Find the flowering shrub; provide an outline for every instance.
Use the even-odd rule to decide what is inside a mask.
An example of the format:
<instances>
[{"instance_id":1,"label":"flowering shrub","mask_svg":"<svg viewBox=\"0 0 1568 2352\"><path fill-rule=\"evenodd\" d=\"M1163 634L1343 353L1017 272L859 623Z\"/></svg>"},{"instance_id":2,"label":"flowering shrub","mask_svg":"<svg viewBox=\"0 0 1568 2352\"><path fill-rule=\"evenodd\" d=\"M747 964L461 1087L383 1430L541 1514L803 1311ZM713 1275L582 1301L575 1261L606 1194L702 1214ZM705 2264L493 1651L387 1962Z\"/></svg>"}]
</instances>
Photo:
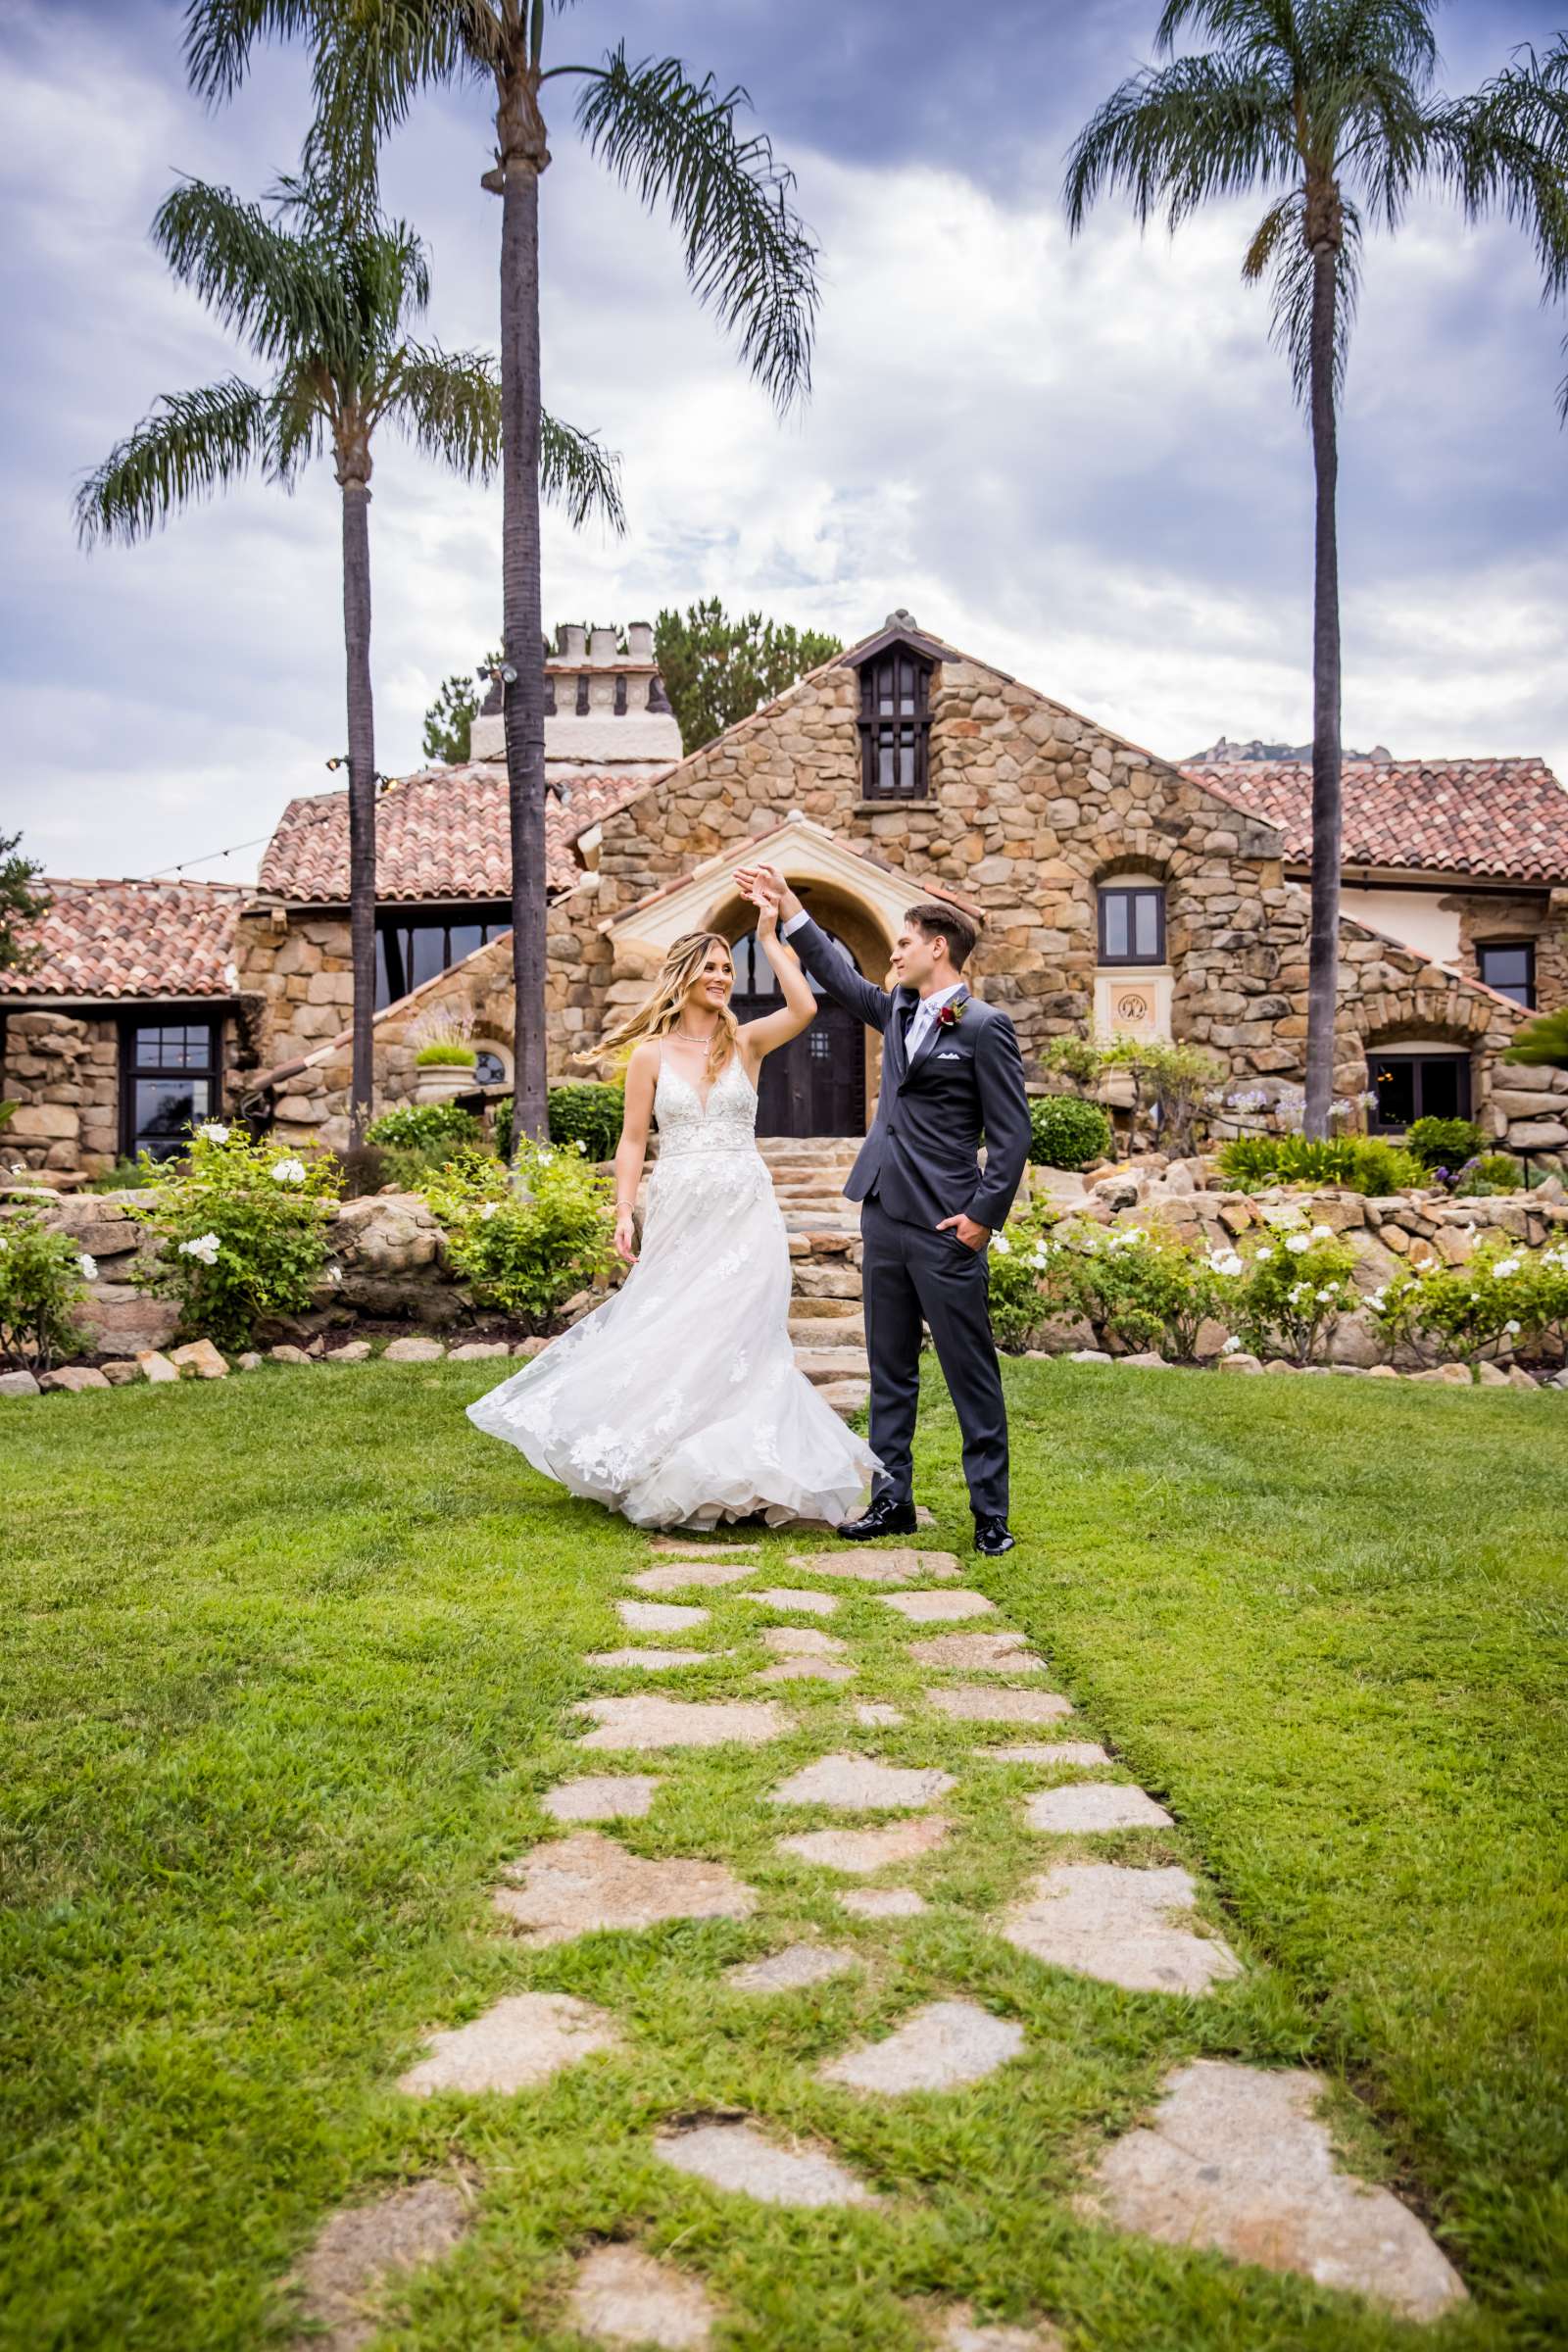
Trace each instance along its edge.
<instances>
[{"instance_id":1,"label":"flowering shrub","mask_svg":"<svg viewBox=\"0 0 1568 2352\"><path fill-rule=\"evenodd\" d=\"M1099 1105L1074 1095L1053 1094L1035 1098L1030 1104L1032 1136L1030 1158L1034 1163L1063 1169L1079 1169L1110 1153L1112 1135L1109 1119Z\"/></svg>"},{"instance_id":2,"label":"flowering shrub","mask_svg":"<svg viewBox=\"0 0 1568 2352\"><path fill-rule=\"evenodd\" d=\"M1521 1163L1506 1152L1493 1152L1479 1154L1459 1166L1452 1188L1456 1196L1463 1198L1484 1197L1520 1190L1524 1181Z\"/></svg>"},{"instance_id":3,"label":"flowering shrub","mask_svg":"<svg viewBox=\"0 0 1568 2352\"><path fill-rule=\"evenodd\" d=\"M1048 1265L1047 1251L1058 1212L1047 1202L1040 1202L1010 1218L1004 1230L993 1236L988 1254L989 1300L993 1331L999 1346L1007 1352L1018 1352L1028 1348L1053 1310L1052 1302L1043 1293L1043 1281Z\"/></svg>"},{"instance_id":4,"label":"flowering shrub","mask_svg":"<svg viewBox=\"0 0 1568 2352\"><path fill-rule=\"evenodd\" d=\"M161 1245L158 1257L136 1280L179 1301L181 1327L230 1349L247 1345L261 1319L297 1314L308 1306L328 1252L327 1230L340 1189L338 1165L330 1154L315 1154L308 1160L214 1121L194 1130L188 1159L144 1163L142 1177L153 1199L131 1206L131 1214L150 1229Z\"/></svg>"},{"instance_id":5,"label":"flowering shrub","mask_svg":"<svg viewBox=\"0 0 1568 2352\"><path fill-rule=\"evenodd\" d=\"M588 1163L581 1141L568 1148L523 1143L514 1172L489 1153L465 1150L424 1181L423 1196L445 1232L448 1263L468 1282L476 1304L497 1306L537 1331L550 1323L568 1297L613 1265L610 1243L613 1228L612 1189Z\"/></svg>"},{"instance_id":6,"label":"flowering shrub","mask_svg":"<svg viewBox=\"0 0 1568 2352\"><path fill-rule=\"evenodd\" d=\"M1147 1103L1152 1109L1160 1147L1178 1157L1194 1150L1199 1128L1224 1077L1224 1064L1197 1045L1154 1038L1139 1039L1116 1039L1101 1050L1103 1068L1125 1067L1135 1081L1135 1122Z\"/></svg>"},{"instance_id":7,"label":"flowering shrub","mask_svg":"<svg viewBox=\"0 0 1568 2352\"><path fill-rule=\"evenodd\" d=\"M451 1103L403 1104L383 1113L366 1130L366 1142L371 1146L399 1150L434 1151L479 1145L484 1137L481 1122L471 1113Z\"/></svg>"},{"instance_id":8,"label":"flowering shrub","mask_svg":"<svg viewBox=\"0 0 1568 2352\"><path fill-rule=\"evenodd\" d=\"M1102 1342L1113 1339L1133 1351L1154 1348L1178 1362L1196 1361L1199 1333L1205 1322L1231 1320L1244 1262L1233 1251L1196 1251L1164 1228L1133 1226L1106 1230L1089 1222L1062 1226L1047 1247L1049 1289L1061 1309L1084 1316Z\"/></svg>"},{"instance_id":9,"label":"flowering shrub","mask_svg":"<svg viewBox=\"0 0 1568 2352\"><path fill-rule=\"evenodd\" d=\"M1431 1261L1402 1269L1367 1299L1391 1348L1402 1342L1422 1355L1469 1364L1552 1343L1559 1351L1568 1344L1568 1244L1559 1244L1534 1253L1501 1236L1482 1241L1468 1263L1453 1267Z\"/></svg>"},{"instance_id":10,"label":"flowering shrub","mask_svg":"<svg viewBox=\"0 0 1568 2352\"><path fill-rule=\"evenodd\" d=\"M97 1273L94 1261L66 1234L48 1230L35 1210L24 1207L0 1219L0 1358L17 1367L47 1372L58 1356L80 1353L81 1341L74 1313L86 1297L85 1283Z\"/></svg>"},{"instance_id":11,"label":"flowering shrub","mask_svg":"<svg viewBox=\"0 0 1568 2352\"><path fill-rule=\"evenodd\" d=\"M1352 1247L1324 1224L1308 1227L1300 1216L1273 1218L1268 1238L1256 1246L1244 1265L1244 1276L1237 1303L1242 1335L1256 1354L1278 1351L1302 1366L1320 1357L1342 1314L1357 1304L1351 1278L1356 1257Z\"/></svg>"}]
</instances>

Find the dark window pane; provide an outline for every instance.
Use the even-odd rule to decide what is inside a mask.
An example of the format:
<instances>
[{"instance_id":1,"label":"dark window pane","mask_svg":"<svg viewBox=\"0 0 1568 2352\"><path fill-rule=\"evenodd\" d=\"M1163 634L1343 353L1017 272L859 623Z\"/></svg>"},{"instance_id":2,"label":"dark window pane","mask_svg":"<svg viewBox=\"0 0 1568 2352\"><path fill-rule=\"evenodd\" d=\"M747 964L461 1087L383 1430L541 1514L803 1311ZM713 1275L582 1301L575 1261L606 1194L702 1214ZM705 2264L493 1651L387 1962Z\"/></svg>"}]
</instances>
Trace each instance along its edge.
<instances>
[{"instance_id":1,"label":"dark window pane","mask_svg":"<svg viewBox=\"0 0 1568 2352\"><path fill-rule=\"evenodd\" d=\"M135 1083L133 1149L146 1149L156 1157L168 1157L181 1148L188 1128L198 1119L207 1117L210 1105L209 1082L204 1078L139 1078Z\"/></svg>"},{"instance_id":2,"label":"dark window pane","mask_svg":"<svg viewBox=\"0 0 1568 2352\"><path fill-rule=\"evenodd\" d=\"M914 740L912 731L904 728L899 736L899 773L898 788L901 795L912 797L914 786Z\"/></svg>"},{"instance_id":3,"label":"dark window pane","mask_svg":"<svg viewBox=\"0 0 1568 2352\"><path fill-rule=\"evenodd\" d=\"M412 927L408 934L409 950L407 984L410 991L436 977L446 967L446 932L443 925L419 925Z\"/></svg>"},{"instance_id":4,"label":"dark window pane","mask_svg":"<svg viewBox=\"0 0 1568 2352\"><path fill-rule=\"evenodd\" d=\"M1154 958L1158 953L1158 895L1152 891L1141 891L1133 895L1135 925L1135 953L1142 957Z\"/></svg>"},{"instance_id":5,"label":"dark window pane","mask_svg":"<svg viewBox=\"0 0 1568 2352\"><path fill-rule=\"evenodd\" d=\"M451 927L450 936L450 948L449 962L456 963L478 949L483 943L483 927L472 923Z\"/></svg>"},{"instance_id":6,"label":"dark window pane","mask_svg":"<svg viewBox=\"0 0 1568 2352\"><path fill-rule=\"evenodd\" d=\"M1130 954L1128 898L1125 892L1108 892L1103 895L1104 955L1107 961L1124 960Z\"/></svg>"},{"instance_id":7,"label":"dark window pane","mask_svg":"<svg viewBox=\"0 0 1568 2352\"><path fill-rule=\"evenodd\" d=\"M1461 1100L1461 1075L1465 1065L1459 1061L1441 1056L1422 1056L1417 1073L1417 1090L1420 1101L1420 1116L1454 1119L1464 1115Z\"/></svg>"},{"instance_id":8,"label":"dark window pane","mask_svg":"<svg viewBox=\"0 0 1568 2352\"><path fill-rule=\"evenodd\" d=\"M1533 957L1531 949L1525 945L1481 947L1479 958L1481 977L1486 983L1526 1008L1533 1006Z\"/></svg>"},{"instance_id":9,"label":"dark window pane","mask_svg":"<svg viewBox=\"0 0 1568 2352\"><path fill-rule=\"evenodd\" d=\"M489 1049L477 1049L475 1067L475 1082L483 1086L499 1085L505 1083L506 1075L505 1065L498 1054Z\"/></svg>"},{"instance_id":10,"label":"dark window pane","mask_svg":"<svg viewBox=\"0 0 1568 2352\"><path fill-rule=\"evenodd\" d=\"M1416 1115L1414 1105L1414 1063L1412 1058L1373 1055L1369 1062L1369 1084L1376 1097L1374 1111L1375 1123L1381 1127L1405 1127Z\"/></svg>"},{"instance_id":11,"label":"dark window pane","mask_svg":"<svg viewBox=\"0 0 1568 2352\"><path fill-rule=\"evenodd\" d=\"M891 797L894 790L894 764L892 737L884 732L879 736L877 744L877 768L878 792L885 797Z\"/></svg>"},{"instance_id":12,"label":"dark window pane","mask_svg":"<svg viewBox=\"0 0 1568 2352\"><path fill-rule=\"evenodd\" d=\"M376 983L375 1004L376 1009L381 1009L394 1000L388 974L388 933L378 928L376 935Z\"/></svg>"}]
</instances>

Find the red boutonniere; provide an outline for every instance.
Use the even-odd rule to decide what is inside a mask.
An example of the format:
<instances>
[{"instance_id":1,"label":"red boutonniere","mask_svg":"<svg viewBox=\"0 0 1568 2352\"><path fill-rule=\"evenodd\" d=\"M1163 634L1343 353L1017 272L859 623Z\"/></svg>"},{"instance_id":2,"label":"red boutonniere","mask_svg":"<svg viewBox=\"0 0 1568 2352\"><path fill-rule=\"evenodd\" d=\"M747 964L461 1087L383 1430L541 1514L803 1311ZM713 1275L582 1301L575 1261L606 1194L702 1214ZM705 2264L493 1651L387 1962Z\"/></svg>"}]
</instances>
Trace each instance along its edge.
<instances>
[{"instance_id":1,"label":"red boutonniere","mask_svg":"<svg viewBox=\"0 0 1568 2352\"><path fill-rule=\"evenodd\" d=\"M937 1027L944 1029L952 1029L956 1027L961 1019L964 1005L960 1001L951 1000L939 1007L936 1017Z\"/></svg>"}]
</instances>

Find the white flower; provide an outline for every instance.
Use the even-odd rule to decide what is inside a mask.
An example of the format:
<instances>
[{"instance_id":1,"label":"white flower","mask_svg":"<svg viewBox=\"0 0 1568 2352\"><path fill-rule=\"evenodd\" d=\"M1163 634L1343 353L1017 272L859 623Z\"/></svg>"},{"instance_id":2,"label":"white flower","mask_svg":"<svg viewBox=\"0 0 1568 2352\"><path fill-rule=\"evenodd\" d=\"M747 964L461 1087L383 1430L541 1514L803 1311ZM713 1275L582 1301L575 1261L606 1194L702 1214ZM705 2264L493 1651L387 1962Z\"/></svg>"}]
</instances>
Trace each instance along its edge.
<instances>
[{"instance_id":1,"label":"white flower","mask_svg":"<svg viewBox=\"0 0 1568 2352\"><path fill-rule=\"evenodd\" d=\"M96 1279L98 1272L97 1263L90 1253L83 1252L78 1259L79 1270L84 1278L89 1281Z\"/></svg>"},{"instance_id":2,"label":"white flower","mask_svg":"<svg viewBox=\"0 0 1568 2352\"><path fill-rule=\"evenodd\" d=\"M1225 1355L1231 1355L1241 1350L1243 1343L1239 1337L1232 1335L1224 1341L1221 1351Z\"/></svg>"},{"instance_id":3,"label":"white flower","mask_svg":"<svg viewBox=\"0 0 1568 2352\"><path fill-rule=\"evenodd\" d=\"M1504 1326L1505 1334L1510 1337L1517 1337L1521 1330L1521 1323L1516 1319L1509 1319Z\"/></svg>"},{"instance_id":4,"label":"white flower","mask_svg":"<svg viewBox=\"0 0 1568 2352\"><path fill-rule=\"evenodd\" d=\"M1335 1300L1338 1295L1335 1289L1331 1287L1317 1289L1316 1299L1320 1302L1331 1302Z\"/></svg>"},{"instance_id":5,"label":"white flower","mask_svg":"<svg viewBox=\"0 0 1568 2352\"><path fill-rule=\"evenodd\" d=\"M1036 1269L1044 1269L1048 1267L1049 1261L1049 1251L1043 1244L1033 1253L1029 1262Z\"/></svg>"},{"instance_id":6,"label":"white flower","mask_svg":"<svg viewBox=\"0 0 1568 2352\"><path fill-rule=\"evenodd\" d=\"M179 1253L193 1257L210 1267L216 1263L220 1250L220 1238L214 1233L210 1232L202 1236L188 1240L179 1245Z\"/></svg>"},{"instance_id":7,"label":"white flower","mask_svg":"<svg viewBox=\"0 0 1568 2352\"><path fill-rule=\"evenodd\" d=\"M1006 1255L1011 1253L1011 1245L1004 1235L1000 1235L994 1238L993 1247L1000 1254Z\"/></svg>"},{"instance_id":8,"label":"white flower","mask_svg":"<svg viewBox=\"0 0 1568 2352\"><path fill-rule=\"evenodd\" d=\"M549 1148L541 1148L538 1153L538 1164L542 1166L552 1164L555 1154Z\"/></svg>"},{"instance_id":9,"label":"white flower","mask_svg":"<svg viewBox=\"0 0 1568 2352\"><path fill-rule=\"evenodd\" d=\"M1519 1255L1510 1255L1495 1260L1492 1266L1491 1271L1494 1279L1506 1279L1519 1272L1523 1261Z\"/></svg>"},{"instance_id":10,"label":"white flower","mask_svg":"<svg viewBox=\"0 0 1568 2352\"><path fill-rule=\"evenodd\" d=\"M1311 1296L1311 1285L1302 1281L1293 1286L1288 1295L1289 1304L1298 1305Z\"/></svg>"},{"instance_id":11,"label":"white flower","mask_svg":"<svg viewBox=\"0 0 1568 2352\"><path fill-rule=\"evenodd\" d=\"M586 1155L587 1147L585 1142L581 1139L577 1139L574 1146L576 1152L580 1155Z\"/></svg>"},{"instance_id":12,"label":"white flower","mask_svg":"<svg viewBox=\"0 0 1568 2352\"><path fill-rule=\"evenodd\" d=\"M1239 1253L1234 1250L1210 1252L1208 1261L1211 1270L1222 1276L1234 1278L1242 1275L1245 1270L1244 1261Z\"/></svg>"},{"instance_id":13,"label":"white flower","mask_svg":"<svg viewBox=\"0 0 1568 2352\"><path fill-rule=\"evenodd\" d=\"M1275 1253L1273 1246L1264 1244L1255 1250L1254 1262L1263 1263L1271 1261Z\"/></svg>"},{"instance_id":14,"label":"white flower","mask_svg":"<svg viewBox=\"0 0 1568 2352\"><path fill-rule=\"evenodd\" d=\"M1298 1233L1287 1234L1284 1247L1290 1253L1299 1255L1304 1253L1312 1247L1308 1235Z\"/></svg>"},{"instance_id":15,"label":"white flower","mask_svg":"<svg viewBox=\"0 0 1568 2352\"><path fill-rule=\"evenodd\" d=\"M1330 1241L1334 1238L1332 1229L1322 1223L1312 1227L1309 1238L1313 1242L1319 1242Z\"/></svg>"},{"instance_id":16,"label":"white flower","mask_svg":"<svg viewBox=\"0 0 1568 2352\"><path fill-rule=\"evenodd\" d=\"M478 1212L480 1219L487 1221L496 1214L500 1203L492 1200L484 1201L480 1206Z\"/></svg>"},{"instance_id":17,"label":"white flower","mask_svg":"<svg viewBox=\"0 0 1568 2352\"><path fill-rule=\"evenodd\" d=\"M279 1184L302 1185L307 1181L307 1170L304 1163L296 1157L285 1157L273 1162L270 1172L272 1180Z\"/></svg>"},{"instance_id":18,"label":"white flower","mask_svg":"<svg viewBox=\"0 0 1568 2352\"><path fill-rule=\"evenodd\" d=\"M221 1145L229 1140L231 1130L228 1126L220 1122L209 1121L200 1125L197 1130L199 1136L212 1143Z\"/></svg>"},{"instance_id":19,"label":"white flower","mask_svg":"<svg viewBox=\"0 0 1568 2352\"><path fill-rule=\"evenodd\" d=\"M1367 1294L1366 1304L1375 1312L1382 1312L1386 1303L1386 1294L1384 1290L1379 1289Z\"/></svg>"}]
</instances>

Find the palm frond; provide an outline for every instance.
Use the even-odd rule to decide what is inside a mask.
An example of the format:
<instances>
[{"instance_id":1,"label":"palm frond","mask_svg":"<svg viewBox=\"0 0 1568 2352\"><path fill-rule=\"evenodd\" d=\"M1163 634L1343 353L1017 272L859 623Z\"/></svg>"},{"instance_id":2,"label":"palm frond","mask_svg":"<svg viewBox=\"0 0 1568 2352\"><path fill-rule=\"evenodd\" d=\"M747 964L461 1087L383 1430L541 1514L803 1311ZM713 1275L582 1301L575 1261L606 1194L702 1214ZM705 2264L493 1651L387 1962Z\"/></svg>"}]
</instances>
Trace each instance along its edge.
<instances>
[{"instance_id":1,"label":"palm frond","mask_svg":"<svg viewBox=\"0 0 1568 2352\"><path fill-rule=\"evenodd\" d=\"M1302 233L1303 196L1294 192L1264 220L1248 255L1250 264L1274 216L1281 216L1264 262L1270 280L1271 314L1270 340L1288 359L1296 400L1304 408L1310 396L1310 358L1315 258ZM1344 237L1335 258L1336 288L1333 394L1336 407L1341 403L1347 373L1350 334L1358 305L1361 280L1362 222L1355 207L1348 199L1344 205ZM1261 274L1244 268L1244 274Z\"/></svg>"},{"instance_id":2,"label":"palm frond","mask_svg":"<svg viewBox=\"0 0 1568 2352\"><path fill-rule=\"evenodd\" d=\"M573 427L542 411L540 417L540 484L543 495L564 506L574 528L581 528L595 514L618 536L625 535L626 521L619 483L620 456L606 449L596 435Z\"/></svg>"},{"instance_id":3,"label":"palm frond","mask_svg":"<svg viewBox=\"0 0 1568 2352\"><path fill-rule=\"evenodd\" d=\"M286 491L292 491L306 464L325 448L329 424L331 394L315 369L298 365L283 368L267 394L266 445L269 477Z\"/></svg>"},{"instance_id":4,"label":"palm frond","mask_svg":"<svg viewBox=\"0 0 1568 2352\"><path fill-rule=\"evenodd\" d=\"M1294 0L1167 0L1154 34L1155 54L1173 56L1180 34L1190 28L1213 38L1237 63L1249 59L1259 62L1286 60L1298 74L1305 64Z\"/></svg>"},{"instance_id":5,"label":"palm frond","mask_svg":"<svg viewBox=\"0 0 1568 2352\"><path fill-rule=\"evenodd\" d=\"M1452 182L1470 219L1500 215L1530 235L1543 275L1544 299L1554 299L1568 291L1568 34L1560 34L1544 56L1531 49L1519 52L1519 60L1468 98L1446 109L1443 125Z\"/></svg>"},{"instance_id":6,"label":"palm frond","mask_svg":"<svg viewBox=\"0 0 1568 2352\"><path fill-rule=\"evenodd\" d=\"M152 240L175 276L187 283L223 323L247 339L263 360L331 337L342 327L341 286L308 244L268 220L260 207L240 201L229 189L189 179L176 186L160 206L152 226Z\"/></svg>"},{"instance_id":7,"label":"palm frond","mask_svg":"<svg viewBox=\"0 0 1568 2352\"><path fill-rule=\"evenodd\" d=\"M395 368L384 399L383 413L401 426L420 450L467 476L487 480L500 463L502 444L501 386L496 365L484 352L449 353L435 347L410 344Z\"/></svg>"},{"instance_id":8,"label":"palm frond","mask_svg":"<svg viewBox=\"0 0 1568 2352\"><path fill-rule=\"evenodd\" d=\"M742 358L781 411L808 393L818 293L815 271L817 249L793 206L794 174L777 163L765 135L739 136L735 117L748 98L742 89L720 92L711 75L694 83L675 58L628 65L623 43L586 82L576 110L579 127L593 153L649 207L665 207L684 239L687 275L698 297L738 338Z\"/></svg>"},{"instance_id":9,"label":"palm frond","mask_svg":"<svg viewBox=\"0 0 1568 2352\"><path fill-rule=\"evenodd\" d=\"M102 538L131 544L163 524L175 510L240 477L268 453L266 401L257 389L236 377L198 390L161 397L152 413L80 483L74 503L78 538L85 547Z\"/></svg>"},{"instance_id":10,"label":"palm frond","mask_svg":"<svg viewBox=\"0 0 1568 2352\"><path fill-rule=\"evenodd\" d=\"M1064 190L1071 229L1076 233L1100 194L1119 187L1129 195L1141 223L1162 211L1173 230L1205 200L1293 177L1297 167L1289 88L1275 71L1236 67L1224 56L1212 55L1141 71L1122 83L1091 118L1070 153Z\"/></svg>"}]
</instances>

